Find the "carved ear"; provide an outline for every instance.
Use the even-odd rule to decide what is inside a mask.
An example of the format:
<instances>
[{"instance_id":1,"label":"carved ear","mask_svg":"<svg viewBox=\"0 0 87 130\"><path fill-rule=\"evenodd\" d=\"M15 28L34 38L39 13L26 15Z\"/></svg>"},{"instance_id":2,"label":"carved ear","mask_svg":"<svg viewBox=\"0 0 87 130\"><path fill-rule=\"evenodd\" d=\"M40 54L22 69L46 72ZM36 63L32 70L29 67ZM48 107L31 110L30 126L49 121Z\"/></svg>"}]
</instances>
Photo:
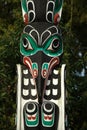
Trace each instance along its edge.
<instances>
[{"instance_id":1,"label":"carved ear","mask_svg":"<svg viewBox=\"0 0 87 130\"><path fill-rule=\"evenodd\" d=\"M23 20L25 24L27 24L34 21L35 19L35 5L33 1L34 0L21 0L22 12L23 16Z\"/></svg>"},{"instance_id":2,"label":"carved ear","mask_svg":"<svg viewBox=\"0 0 87 130\"><path fill-rule=\"evenodd\" d=\"M60 21L62 12L63 0L56 0L55 4L54 17L54 22L55 24L59 22Z\"/></svg>"},{"instance_id":3,"label":"carved ear","mask_svg":"<svg viewBox=\"0 0 87 130\"><path fill-rule=\"evenodd\" d=\"M53 18L55 6L55 1L51 0L50 0L47 2L46 13L46 20L49 22L53 22Z\"/></svg>"},{"instance_id":4,"label":"carved ear","mask_svg":"<svg viewBox=\"0 0 87 130\"><path fill-rule=\"evenodd\" d=\"M55 23L55 24L59 22L61 18L62 8L63 0L48 0L46 10L46 20L51 23Z\"/></svg>"},{"instance_id":5,"label":"carved ear","mask_svg":"<svg viewBox=\"0 0 87 130\"><path fill-rule=\"evenodd\" d=\"M62 9L63 1L64 0L47 0L47 5L46 3L46 1L42 3L46 4L46 5L42 5L45 7L44 9L46 8L46 12L46 16L41 17L43 16L41 15L39 17L39 14L37 14L37 16L40 22L41 20L42 22L43 17L45 18L46 17L46 21L50 23L55 23L55 24L59 22L61 18ZM21 0L22 11L24 23L26 24L30 23L34 21L36 17L36 13L37 13L41 12L42 15L43 13L45 15L43 12L45 12L45 10L41 10L39 10L39 12L37 11L35 11L39 9L38 8L39 5L33 0ZM35 4L36 6L36 10L35 9ZM42 7L41 5L40 9L42 8Z\"/></svg>"}]
</instances>

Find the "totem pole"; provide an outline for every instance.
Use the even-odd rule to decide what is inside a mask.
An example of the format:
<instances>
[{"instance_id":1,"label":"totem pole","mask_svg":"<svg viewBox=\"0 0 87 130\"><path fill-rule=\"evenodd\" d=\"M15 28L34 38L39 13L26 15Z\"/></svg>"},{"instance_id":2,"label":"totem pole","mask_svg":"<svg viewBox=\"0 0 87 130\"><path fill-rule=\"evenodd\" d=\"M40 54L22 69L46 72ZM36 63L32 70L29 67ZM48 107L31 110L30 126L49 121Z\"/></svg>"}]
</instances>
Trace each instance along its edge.
<instances>
[{"instance_id":1,"label":"totem pole","mask_svg":"<svg viewBox=\"0 0 87 130\"><path fill-rule=\"evenodd\" d=\"M26 24L23 30L23 32L20 39L20 49L22 65L18 64L17 67L18 78L17 89L17 123L16 130L65 130L65 93L64 80L64 76L65 64L61 65L60 60L61 62L61 56L63 52L63 45L62 40L61 33L57 26L61 18L63 0L21 0L21 3L23 18L24 23Z\"/></svg>"}]
</instances>

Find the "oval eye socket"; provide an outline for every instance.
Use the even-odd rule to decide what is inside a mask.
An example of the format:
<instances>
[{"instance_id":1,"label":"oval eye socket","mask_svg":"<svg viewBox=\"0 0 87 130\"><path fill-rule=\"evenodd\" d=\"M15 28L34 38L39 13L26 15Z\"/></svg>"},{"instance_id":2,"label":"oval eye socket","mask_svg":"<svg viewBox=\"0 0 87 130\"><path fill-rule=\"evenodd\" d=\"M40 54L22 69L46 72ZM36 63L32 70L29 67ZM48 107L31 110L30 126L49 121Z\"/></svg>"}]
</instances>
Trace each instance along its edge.
<instances>
[{"instance_id":1,"label":"oval eye socket","mask_svg":"<svg viewBox=\"0 0 87 130\"><path fill-rule=\"evenodd\" d=\"M54 39L56 40L53 40L52 44L52 48L53 50L57 50L58 49L60 44L58 39Z\"/></svg>"},{"instance_id":2,"label":"oval eye socket","mask_svg":"<svg viewBox=\"0 0 87 130\"><path fill-rule=\"evenodd\" d=\"M53 39L50 45L47 50L51 50L54 51L58 50L58 49L60 45L59 39Z\"/></svg>"},{"instance_id":3,"label":"oval eye socket","mask_svg":"<svg viewBox=\"0 0 87 130\"><path fill-rule=\"evenodd\" d=\"M34 48L32 48L30 43L27 38L23 38L22 41L23 39L23 47L27 50L32 50Z\"/></svg>"}]
</instances>

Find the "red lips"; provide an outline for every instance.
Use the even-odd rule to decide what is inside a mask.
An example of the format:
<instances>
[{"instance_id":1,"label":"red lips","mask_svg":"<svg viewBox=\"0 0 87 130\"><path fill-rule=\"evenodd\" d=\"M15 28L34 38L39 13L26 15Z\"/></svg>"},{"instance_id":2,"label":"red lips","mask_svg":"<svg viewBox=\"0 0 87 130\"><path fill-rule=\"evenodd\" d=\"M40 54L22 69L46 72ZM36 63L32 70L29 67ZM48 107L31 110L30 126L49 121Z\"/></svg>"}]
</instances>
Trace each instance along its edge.
<instances>
[{"instance_id":1,"label":"red lips","mask_svg":"<svg viewBox=\"0 0 87 130\"><path fill-rule=\"evenodd\" d=\"M52 118L52 116L47 116L49 115L43 117L45 118L43 119L47 120L51 120Z\"/></svg>"}]
</instances>

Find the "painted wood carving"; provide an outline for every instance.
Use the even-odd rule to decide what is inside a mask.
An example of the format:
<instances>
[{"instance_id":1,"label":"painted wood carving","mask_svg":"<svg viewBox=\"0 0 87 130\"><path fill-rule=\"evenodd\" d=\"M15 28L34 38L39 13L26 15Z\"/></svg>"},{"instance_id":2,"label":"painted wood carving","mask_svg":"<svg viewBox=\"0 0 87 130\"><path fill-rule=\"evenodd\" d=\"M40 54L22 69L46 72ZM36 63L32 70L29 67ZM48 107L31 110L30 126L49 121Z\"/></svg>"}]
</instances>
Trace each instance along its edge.
<instances>
[{"instance_id":1,"label":"painted wood carving","mask_svg":"<svg viewBox=\"0 0 87 130\"><path fill-rule=\"evenodd\" d=\"M49 130L47 129L54 130L65 130L65 93L64 80L64 76L65 64L61 64L61 56L63 53L63 44L61 35L60 31L57 26L61 18L63 0L21 0L21 3L23 18L24 23L26 24L23 30L20 40L20 48L21 58L22 64L18 64L17 67L18 80L17 87L17 117L16 130Z\"/></svg>"}]
</instances>

